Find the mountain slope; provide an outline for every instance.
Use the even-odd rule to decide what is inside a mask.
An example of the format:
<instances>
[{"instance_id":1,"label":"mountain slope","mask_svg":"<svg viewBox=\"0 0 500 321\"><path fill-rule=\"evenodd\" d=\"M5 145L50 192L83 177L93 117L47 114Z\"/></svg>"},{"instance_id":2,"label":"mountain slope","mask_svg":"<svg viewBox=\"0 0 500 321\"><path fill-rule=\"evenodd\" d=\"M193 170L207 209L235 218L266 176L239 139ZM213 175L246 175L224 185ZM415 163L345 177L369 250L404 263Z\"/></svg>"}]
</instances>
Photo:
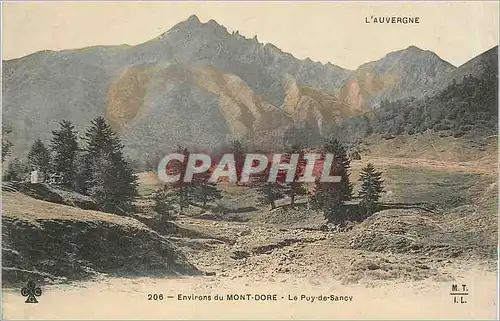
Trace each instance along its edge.
<instances>
[{"instance_id":1,"label":"mountain slope","mask_svg":"<svg viewBox=\"0 0 500 321\"><path fill-rule=\"evenodd\" d=\"M46 142L61 119L69 119L82 131L95 116L104 114L122 136L129 152L138 157L160 151L179 143L209 147L223 143L229 137L241 137L257 144L275 145L280 143L282 129L294 123L293 117L283 112L285 93L290 81L319 90L336 91L350 71L331 64L324 65L307 60L299 60L270 44L259 43L256 38L248 39L236 33L231 34L213 20L203 24L194 15L156 38L136 46L102 46L56 52L44 51L18 59L3 62L4 72L3 92L4 114L4 125L12 129L9 139L14 142L13 154L22 154L37 136ZM346 109L345 114L351 114L351 106L336 101L336 109ZM301 106L306 109L309 104L323 105L322 109L329 109L331 104L317 103L313 100ZM315 127L324 119L310 119Z\"/></svg>"},{"instance_id":2,"label":"mountain slope","mask_svg":"<svg viewBox=\"0 0 500 321\"><path fill-rule=\"evenodd\" d=\"M446 86L427 97L417 99L409 98L389 102L384 100L380 106L371 113L362 116L345 119L342 124L342 132L346 139L354 137L365 136L375 133L381 134L390 139L401 134L409 134L422 133L428 130L438 132L441 137L451 136L455 137L479 138L480 142L486 137L498 134L498 68L497 61L498 51L495 47L456 69L442 82ZM479 144L483 147L484 141Z\"/></svg>"},{"instance_id":3,"label":"mountain slope","mask_svg":"<svg viewBox=\"0 0 500 321\"><path fill-rule=\"evenodd\" d=\"M387 100L391 101L409 97L423 97L429 90L429 88L441 83L448 73L452 72L456 67L446 62L430 51L425 51L413 46L406 48L406 49L390 53L380 60L368 63L361 66L351 74L341 90L340 97L350 104L360 107L364 106L371 107L379 106L382 100Z\"/></svg>"},{"instance_id":4,"label":"mountain slope","mask_svg":"<svg viewBox=\"0 0 500 321\"><path fill-rule=\"evenodd\" d=\"M450 75L452 79L461 82L465 76L470 75L479 78L484 77L486 73L491 73L495 74L498 69L498 46L495 46L472 59L465 63L459 67Z\"/></svg>"},{"instance_id":5,"label":"mountain slope","mask_svg":"<svg viewBox=\"0 0 500 321\"><path fill-rule=\"evenodd\" d=\"M217 147L231 139L238 138L260 148L272 148L282 143L284 132L295 126L306 125L314 131L324 134L327 128L345 118L361 114L387 100L393 101L413 96L419 98L440 89L462 73L481 71L484 60L491 64L492 59L473 60L458 69L447 63L431 52L412 47L391 53L380 60L368 63L353 72L334 65L298 59L272 45L259 43L257 38L245 38L237 32L229 33L225 27L212 20L203 23L194 15L155 38L136 46L96 46L77 50L43 51L21 58L3 62L3 125L13 130L7 137L14 143L13 154L18 156L25 153L32 141L38 137L47 142L60 120L71 120L81 132L85 129L93 117L104 115L122 137L129 155L140 160L150 159L179 143L207 148Z\"/></svg>"}]
</instances>

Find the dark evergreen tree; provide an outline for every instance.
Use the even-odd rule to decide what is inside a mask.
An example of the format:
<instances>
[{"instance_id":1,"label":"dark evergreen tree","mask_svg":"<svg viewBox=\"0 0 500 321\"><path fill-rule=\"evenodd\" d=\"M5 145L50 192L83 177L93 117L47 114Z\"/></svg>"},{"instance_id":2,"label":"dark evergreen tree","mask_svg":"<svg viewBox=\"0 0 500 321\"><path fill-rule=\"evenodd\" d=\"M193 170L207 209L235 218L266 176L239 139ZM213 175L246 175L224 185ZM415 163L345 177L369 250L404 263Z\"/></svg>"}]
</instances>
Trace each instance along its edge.
<instances>
[{"instance_id":1,"label":"dark evergreen tree","mask_svg":"<svg viewBox=\"0 0 500 321\"><path fill-rule=\"evenodd\" d=\"M169 195L174 204L178 206L180 211L189 206L190 199L190 195L192 192L192 184L188 182L184 182L184 178L187 164L189 156L189 152L187 148L180 145L179 144L174 152L185 156L183 162L177 161L170 161L166 169L170 175L180 175L180 179L176 182L167 184L166 189L170 190Z\"/></svg>"},{"instance_id":2,"label":"dark evergreen tree","mask_svg":"<svg viewBox=\"0 0 500 321\"><path fill-rule=\"evenodd\" d=\"M17 158L12 158L14 159L11 159L3 176L3 180L6 181L13 181L18 182L26 180L28 177L28 170L27 165Z\"/></svg>"},{"instance_id":3,"label":"dark evergreen tree","mask_svg":"<svg viewBox=\"0 0 500 321\"><path fill-rule=\"evenodd\" d=\"M165 220L167 221L172 220L175 208L172 204L173 202L171 195L167 194L165 188L161 188L160 190L155 191L153 196L154 204L153 209L157 214L161 215L161 221Z\"/></svg>"},{"instance_id":4,"label":"dark evergreen tree","mask_svg":"<svg viewBox=\"0 0 500 321\"><path fill-rule=\"evenodd\" d=\"M222 198L221 192L216 187L216 183L209 183L210 173L207 172L195 174L191 183L188 190L189 192L189 199L193 202L201 202L203 207L206 207L207 203L217 200Z\"/></svg>"},{"instance_id":5,"label":"dark evergreen tree","mask_svg":"<svg viewBox=\"0 0 500 321\"><path fill-rule=\"evenodd\" d=\"M207 203L210 202L221 199L222 197L220 190L216 189L216 184L210 183L202 183L199 185L193 190L194 200L202 203L203 207L206 207Z\"/></svg>"},{"instance_id":6,"label":"dark evergreen tree","mask_svg":"<svg viewBox=\"0 0 500 321\"><path fill-rule=\"evenodd\" d=\"M377 203L380 197L384 190L382 186L383 182L384 182L381 178L382 173L377 171L376 170L373 164L369 163L361 171L359 180L361 183L361 189L358 193L360 199L361 197L360 206L364 209L366 217L372 215L376 209Z\"/></svg>"},{"instance_id":7,"label":"dark evergreen tree","mask_svg":"<svg viewBox=\"0 0 500 321\"><path fill-rule=\"evenodd\" d=\"M285 177L283 172L279 171L276 180L271 182L268 182L271 166L271 160L267 167L263 172L255 174L252 184L256 186L256 189L259 195L257 199L258 203L265 205L270 205L272 210L276 208L275 201L282 199L285 195L285 191L289 188L283 183Z\"/></svg>"},{"instance_id":8,"label":"dark evergreen tree","mask_svg":"<svg viewBox=\"0 0 500 321\"><path fill-rule=\"evenodd\" d=\"M75 191L83 194L87 194L86 186L86 182L88 179L88 171L86 171L86 155L81 151L79 151L76 156L75 163L75 180L74 189Z\"/></svg>"},{"instance_id":9,"label":"dark evergreen tree","mask_svg":"<svg viewBox=\"0 0 500 321\"><path fill-rule=\"evenodd\" d=\"M272 210L276 208L275 201L282 199L284 195L282 186L278 183L274 182L264 182L259 184L257 188L259 195L258 199L257 199L260 204L266 205L270 205Z\"/></svg>"},{"instance_id":10,"label":"dark evergreen tree","mask_svg":"<svg viewBox=\"0 0 500 321\"><path fill-rule=\"evenodd\" d=\"M10 150L12 146L12 143L6 139L2 139L2 162L4 161L6 157L10 154Z\"/></svg>"},{"instance_id":11,"label":"dark evergreen tree","mask_svg":"<svg viewBox=\"0 0 500 321\"><path fill-rule=\"evenodd\" d=\"M138 195L137 190L137 177L126 161L122 152L123 146L116 132L106 123L105 119L100 116L91 121L91 126L85 134L84 139L86 142L83 173L86 177L84 187L87 194L95 199L104 211L122 214L126 214L135 210L134 201Z\"/></svg>"},{"instance_id":12,"label":"dark evergreen tree","mask_svg":"<svg viewBox=\"0 0 500 321\"><path fill-rule=\"evenodd\" d=\"M238 140L235 140L231 142L231 152L233 153L235 162L235 167L237 179L238 183L241 179L242 170L244 165L245 159L245 152L246 152L245 148L242 143Z\"/></svg>"},{"instance_id":13,"label":"dark evergreen tree","mask_svg":"<svg viewBox=\"0 0 500 321\"><path fill-rule=\"evenodd\" d=\"M170 195L174 205L175 204L176 204L181 212L186 208L189 207L190 198L189 195L190 195L188 186L182 186L178 185L172 189L169 195Z\"/></svg>"},{"instance_id":14,"label":"dark evergreen tree","mask_svg":"<svg viewBox=\"0 0 500 321\"><path fill-rule=\"evenodd\" d=\"M347 219L347 218L343 209L344 202L351 200L353 187L349 180L350 159L349 158L346 149L337 139L333 139L324 145L323 154L333 154L334 157L331 168L323 168L323 171L328 170L331 176L341 176L341 182L321 182L319 177L315 184L314 193L312 199L314 207L323 211L327 219L332 222L340 223Z\"/></svg>"},{"instance_id":15,"label":"dark evergreen tree","mask_svg":"<svg viewBox=\"0 0 500 321\"><path fill-rule=\"evenodd\" d=\"M2 162L4 161L6 157L10 154L11 146L12 148L12 143L7 139L6 138L6 134L8 134L12 132L12 131L13 130L8 127L3 127L2 130Z\"/></svg>"},{"instance_id":16,"label":"dark evergreen tree","mask_svg":"<svg viewBox=\"0 0 500 321\"><path fill-rule=\"evenodd\" d=\"M71 122L63 120L60 124L60 129L52 131L53 136L49 147L52 154L50 169L51 172L60 178L60 184L65 187L73 189L74 187L76 176L76 171L75 160L78 152L77 133Z\"/></svg>"},{"instance_id":17,"label":"dark evergreen tree","mask_svg":"<svg viewBox=\"0 0 500 321\"><path fill-rule=\"evenodd\" d=\"M307 190L306 188L306 184L297 180L303 175L305 168L306 164L306 160L304 158L304 153L301 147L297 145L293 145L290 150L285 156L285 162L289 162L292 154L298 154L298 160L296 169L294 177L292 182L286 183L286 189L282 192L290 198L290 205L293 207L295 204L296 197L299 196L306 195Z\"/></svg>"},{"instance_id":18,"label":"dark evergreen tree","mask_svg":"<svg viewBox=\"0 0 500 321\"><path fill-rule=\"evenodd\" d=\"M48 150L40 139L36 139L32 145L27 155L28 165L30 168L30 170L36 170L40 171L42 176L46 176L49 174L50 160L50 154Z\"/></svg>"}]
</instances>

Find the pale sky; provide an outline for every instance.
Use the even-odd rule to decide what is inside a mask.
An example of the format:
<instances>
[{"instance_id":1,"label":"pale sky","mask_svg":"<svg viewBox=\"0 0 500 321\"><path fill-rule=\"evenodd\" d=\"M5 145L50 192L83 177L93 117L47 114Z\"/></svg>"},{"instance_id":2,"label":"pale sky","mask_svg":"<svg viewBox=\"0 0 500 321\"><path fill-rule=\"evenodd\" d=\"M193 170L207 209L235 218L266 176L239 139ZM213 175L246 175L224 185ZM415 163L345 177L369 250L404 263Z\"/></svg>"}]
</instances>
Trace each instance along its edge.
<instances>
[{"instance_id":1,"label":"pale sky","mask_svg":"<svg viewBox=\"0 0 500 321\"><path fill-rule=\"evenodd\" d=\"M28 3L4 2L2 8L2 59L12 59L45 49L56 50L78 48L95 45L138 44L153 38L166 31L177 23L195 14L204 22L213 19L227 28L229 32L237 30L245 37L257 36L260 42L269 42L301 59L308 57L315 61L328 62L353 70L361 64L379 59L389 52L405 48L412 45L433 51L445 60L457 66L498 44L499 6L497 1L470 1L464 2L298 2L147 2L34 2ZM407 25L395 24L365 24L365 18L372 16L420 16L420 24Z\"/></svg>"}]
</instances>

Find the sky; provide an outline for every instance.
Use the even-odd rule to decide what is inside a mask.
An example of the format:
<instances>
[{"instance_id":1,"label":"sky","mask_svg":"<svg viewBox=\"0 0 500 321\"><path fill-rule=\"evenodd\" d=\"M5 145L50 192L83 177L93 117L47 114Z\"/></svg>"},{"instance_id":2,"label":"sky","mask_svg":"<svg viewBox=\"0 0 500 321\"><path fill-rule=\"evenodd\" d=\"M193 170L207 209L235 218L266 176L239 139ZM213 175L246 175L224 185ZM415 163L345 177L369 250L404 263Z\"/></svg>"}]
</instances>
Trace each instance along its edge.
<instances>
[{"instance_id":1,"label":"sky","mask_svg":"<svg viewBox=\"0 0 500 321\"><path fill-rule=\"evenodd\" d=\"M420 48L433 51L443 59L457 66L498 44L499 6L497 1L439 2L279 2L24 2L2 2L2 59L18 58L41 50L57 50L78 48L95 45L139 44L157 36L194 13L203 22L213 19L225 26L229 32L238 30L241 35L248 37L257 36L260 42L271 43L301 59L309 58L324 63L329 62L352 70L364 63L382 58L387 53L414 45ZM373 16L396 16L419 17L420 24L366 24L365 19Z\"/></svg>"}]
</instances>

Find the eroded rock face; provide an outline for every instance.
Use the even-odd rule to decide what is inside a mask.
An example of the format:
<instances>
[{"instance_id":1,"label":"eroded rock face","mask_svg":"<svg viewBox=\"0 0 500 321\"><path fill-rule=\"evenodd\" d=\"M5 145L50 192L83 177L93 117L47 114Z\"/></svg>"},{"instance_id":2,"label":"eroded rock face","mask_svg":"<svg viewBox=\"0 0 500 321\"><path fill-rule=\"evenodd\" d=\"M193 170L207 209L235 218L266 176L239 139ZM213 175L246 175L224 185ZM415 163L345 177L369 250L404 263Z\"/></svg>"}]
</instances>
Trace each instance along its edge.
<instances>
[{"instance_id":1,"label":"eroded rock face","mask_svg":"<svg viewBox=\"0 0 500 321\"><path fill-rule=\"evenodd\" d=\"M143 150L147 147L151 150L160 150L179 143L185 143L196 146L212 147L230 138L236 138L263 149L272 148L280 144L284 129L298 122L305 122L321 131L326 123L363 112L363 110L348 105L340 101L333 95L312 88L299 86L295 80L289 81L283 105L277 106L270 103L262 96L258 94L241 78L235 74L225 73L214 67L196 67L179 64L153 64L146 66L137 66L125 69L116 76L109 88L106 110L108 117L123 136L131 140L126 143L127 147L135 146L139 150ZM158 137L159 146L148 145L150 135L163 134L166 141L161 141L162 137Z\"/></svg>"},{"instance_id":2,"label":"eroded rock face","mask_svg":"<svg viewBox=\"0 0 500 321\"><path fill-rule=\"evenodd\" d=\"M132 122L139 114L143 105L145 97L147 93L148 86L154 71L151 66L129 66L120 71L116 77L111 82L108 88L106 100L106 116L116 130L121 131L123 125Z\"/></svg>"},{"instance_id":3,"label":"eroded rock face","mask_svg":"<svg viewBox=\"0 0 500 321\"><path fill-rule=\"evenodd\" d=\"M367 111L366 109L352 105L338 99L335 95L310 87L300 86L293 82L290 84L283 109L290 113L290 116L294 123L306 123L313 126L321 133L325 130L327 126L339 121L347 117L361 114Z\"/></svg>"},{"instance_id":4,"label":"eroded rock face","mask_svg":"<svg viewBox=\"0 0 500 321\"><path fill-rule=\"evenodd\" d=\"M202 88L218 96L219 100L219 109L226 122L229 133L233 136L253 139L256 133L270 131L273 129L278 129L290 123L290 119L284 116L281 111L258 95L238 76L231 74L225 74L212 67L195 69L197 84Z\"/></svg>"}]
</instances>

